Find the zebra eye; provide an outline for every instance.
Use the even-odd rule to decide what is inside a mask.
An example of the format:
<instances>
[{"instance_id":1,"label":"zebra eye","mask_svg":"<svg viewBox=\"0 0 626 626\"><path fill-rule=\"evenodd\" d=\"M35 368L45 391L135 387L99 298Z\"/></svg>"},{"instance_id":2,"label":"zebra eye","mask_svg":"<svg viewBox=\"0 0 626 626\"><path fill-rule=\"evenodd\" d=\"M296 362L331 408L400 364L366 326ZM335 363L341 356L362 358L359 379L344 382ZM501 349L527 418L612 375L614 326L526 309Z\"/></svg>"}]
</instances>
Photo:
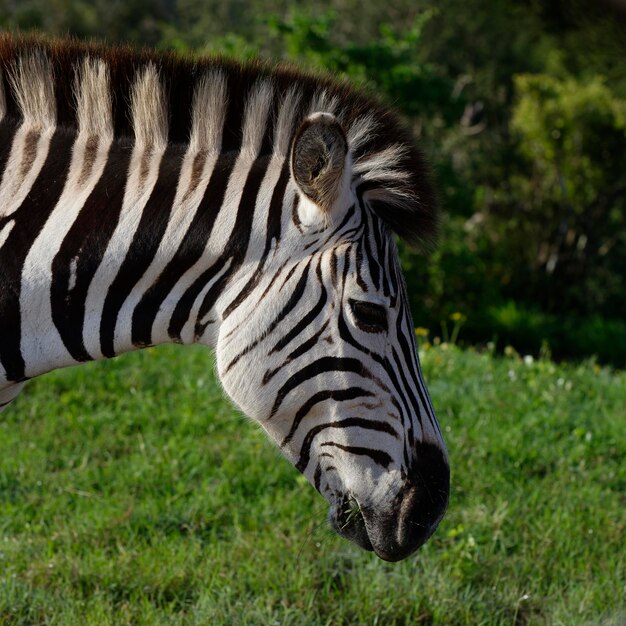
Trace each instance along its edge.
<instances>
[{"instance_id":1,"label":"zebra eye","mask_svg":"<svg viewBox=\"0 0 626 626\"><path fill-rule=\"evenodd\" d=\"M349 298L349 304L357 326L363 331L371 333L378 333L387 332L388 328L387 321L387 313L385 307L381 305L365 301L360 301Z\"/></svg>"}]
</instances>

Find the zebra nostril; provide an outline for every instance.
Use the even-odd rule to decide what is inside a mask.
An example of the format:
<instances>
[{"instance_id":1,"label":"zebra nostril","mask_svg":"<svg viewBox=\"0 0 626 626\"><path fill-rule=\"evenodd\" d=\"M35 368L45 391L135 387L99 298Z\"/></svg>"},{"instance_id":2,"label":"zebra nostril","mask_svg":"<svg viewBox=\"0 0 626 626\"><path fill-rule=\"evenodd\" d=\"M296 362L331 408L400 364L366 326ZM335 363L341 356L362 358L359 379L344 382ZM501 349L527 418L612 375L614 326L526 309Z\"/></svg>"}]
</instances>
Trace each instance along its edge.
<instances>
[{"instance_id":1,"label":"zebra nostril","mask_svg":"<svg viewBox=\"0 0 626 626\"><path fill-rule=\"evenodd\" d=\"M371 508L363 510L364 519L373 548L380 558L390 561L398 561L408 556L426 542L436 529L447 508L449 493L449 465L440 449L430 444L421 444L417 450L414 462L406 478L405 486L395 498L390 510L382 513Z\"/></svg>"},{"instance_id":2,"label":"zebra nostril","mask_svg":"<svg viewBox=\"0 0 626 626\"><path fill-rule=\"evenodd\" d=\"M413 463L408 478L411 485L415 491L415 498L422 503L425 517L433 524L438 523L443 516L448 504L450 481L450 471L448 462L440 448L432 444L423 443L416 449Z\"/></svg>"},{"instance_id":3,"label":"zebra nostril","mask_svg":"<svg viewBox=\"0 0 626 626\"><path fill-rule=\"evenodd\" d=\"M398 533L398 543L408 545L415 544L414 550L424 543L432 534L443 517L448 504L450 475L449 465L442 452L439 448L431 444L423 443L416 450L413 464L408 477L408 485L400 509Z\"/></svg>"}]
</instances>

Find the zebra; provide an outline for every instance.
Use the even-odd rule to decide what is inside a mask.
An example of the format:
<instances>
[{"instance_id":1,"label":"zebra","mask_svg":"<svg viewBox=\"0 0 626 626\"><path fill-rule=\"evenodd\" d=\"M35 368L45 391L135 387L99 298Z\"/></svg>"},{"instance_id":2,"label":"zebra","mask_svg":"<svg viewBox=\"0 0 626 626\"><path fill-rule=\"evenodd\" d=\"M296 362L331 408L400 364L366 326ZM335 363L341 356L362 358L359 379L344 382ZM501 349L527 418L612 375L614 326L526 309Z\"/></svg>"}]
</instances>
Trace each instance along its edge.
<instances>
[{"instance_id":1,"label":"zebra","mask_svg":"<svg viewBox=\"0 0 626 626\"><path fill-rule=\"evenodd\" d=\"M258 60L242 63L219 57L195 57L64 39L2 34L0 42L0 408L6 408L29 379L52 370L164 343L203 344L214 349L217 375L226 394L243 413L260 424L284 455L328 502L330 525L343 537L391 562L407 557L431 536L448 508L449 458L421 371L394 232L413 244L430 245L437 231L438 213L431 173L414 139L395 113L373 97L335 78Z\"/></svg>"}]
</instances>

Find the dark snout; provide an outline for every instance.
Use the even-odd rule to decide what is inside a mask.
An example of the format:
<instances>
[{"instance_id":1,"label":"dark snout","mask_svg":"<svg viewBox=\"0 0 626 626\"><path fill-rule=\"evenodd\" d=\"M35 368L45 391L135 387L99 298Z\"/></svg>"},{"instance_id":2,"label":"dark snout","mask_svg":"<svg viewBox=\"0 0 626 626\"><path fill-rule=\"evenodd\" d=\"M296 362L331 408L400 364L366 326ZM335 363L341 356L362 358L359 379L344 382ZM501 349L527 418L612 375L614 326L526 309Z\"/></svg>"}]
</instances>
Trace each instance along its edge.
<instances>
[{"instance_id":1,"label":"dark snout","mask_svg":"<svg viewBox=\"0 0 626 626\"><path fill-rule=\"evenodd\" d=\"M375 553L384 560L397 561L407 557L425 543L434 532L444 515L448 504L450 475L449 466L440 449L430 444L422 444L415 454L413 467L404 487L398 494L389 512L383 512L375 510L363 510L363 515L369 538Z\"/></svg>"},{"instance_id":2,"label":"dark snout","mask_svg":"<svg viewBox=\"0 0 626 626\"><path fill-rule=\"evenodd\" d=\"M410 474L405 477L405 483L398 493L389 501L361 507L358 516L352 515L352 519L338 528L339 524L333 524L339 532L365 549L373 549L380 558L389 561L397 561L407 557L425 543L435 531L447 508L449 493L449 466L441 451L434 445L422 444L416 452L415 459Z\"/></svg>"}]
</instances>

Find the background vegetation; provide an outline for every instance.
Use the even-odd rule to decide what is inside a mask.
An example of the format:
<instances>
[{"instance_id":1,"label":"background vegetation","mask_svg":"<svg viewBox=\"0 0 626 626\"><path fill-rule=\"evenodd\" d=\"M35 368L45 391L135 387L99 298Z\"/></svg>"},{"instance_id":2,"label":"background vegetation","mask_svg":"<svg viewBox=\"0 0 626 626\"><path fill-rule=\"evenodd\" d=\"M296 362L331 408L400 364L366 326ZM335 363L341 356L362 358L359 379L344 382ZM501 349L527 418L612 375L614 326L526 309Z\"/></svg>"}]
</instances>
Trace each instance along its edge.
<instances>
[{"instance_id":1,"label":"background vegetation","mask_svg":"<svg viewBox=\"0 0 626 626\"><path fill-rule=\"evenodd\" d=\"M470 343L491 341L536 354L547 345L555 358L597 354L601 361L626 365L626 5L620 0L396 0L384 3L367 0L321 0L295 3L275 0L0 0L0 24L7 28L38 29L51 33L103 38L184 51L217 51L244 57L255 55L284 59L342 74L383 96L401 110L420 138L436 171L446 216L439 249L428 261L408 250L403 251L417 323L439 333L439 323L457 310L467 318L460 338Z\"/></svg>"}]
</instances>

